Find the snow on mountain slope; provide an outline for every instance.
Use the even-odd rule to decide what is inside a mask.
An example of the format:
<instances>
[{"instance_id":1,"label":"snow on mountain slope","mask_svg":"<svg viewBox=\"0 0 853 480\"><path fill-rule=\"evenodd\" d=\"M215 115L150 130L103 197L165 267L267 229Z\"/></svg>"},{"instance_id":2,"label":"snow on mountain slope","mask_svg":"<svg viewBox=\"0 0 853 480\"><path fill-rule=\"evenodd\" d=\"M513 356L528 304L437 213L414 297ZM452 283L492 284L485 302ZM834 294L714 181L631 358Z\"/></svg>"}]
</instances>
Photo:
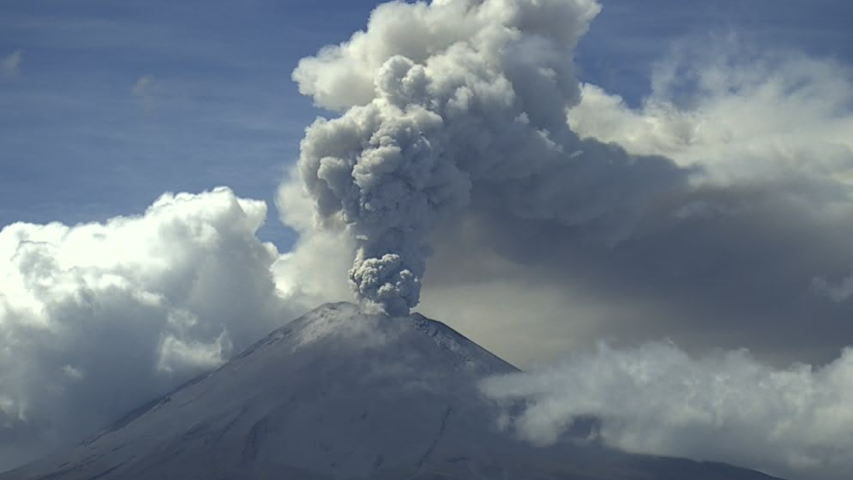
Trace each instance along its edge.
<instances>
[{"instance_id":1,"label":"snow on mountain slope","mask_svg":"<svg viewBox=\"0 0 853 480\"><path fill-rule=\"evenodd\" d=\"M1 476L0 480L45 479L59 480L214 479L293 479L316 480L347 479L593 479L750 480L770 479L761 474L722 465L630 455L569 441L548 449L536 449L497 430L496 420L503 411L480 395L476 382L484 376L515 371L513 367L444 325L416 314L401 318L361 313L356 305L342 303L322 306L276 331L212 373L189 382L169 394L136 410L96 437L76 447Z\"/></svg>"}]
</instances>

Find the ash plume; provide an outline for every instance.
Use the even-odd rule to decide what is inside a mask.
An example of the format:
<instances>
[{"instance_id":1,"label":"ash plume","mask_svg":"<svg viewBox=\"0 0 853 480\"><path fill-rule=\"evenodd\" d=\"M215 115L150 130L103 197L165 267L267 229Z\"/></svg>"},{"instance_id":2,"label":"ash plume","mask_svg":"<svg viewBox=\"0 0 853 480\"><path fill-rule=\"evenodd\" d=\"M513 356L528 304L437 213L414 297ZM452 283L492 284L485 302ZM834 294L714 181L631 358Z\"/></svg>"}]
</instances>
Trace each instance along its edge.
<instances>
[{"instance_id":1,"label":"ash plume","mask_svg":"<svg viewBox=\"0 0 853 480\"><path fill-rule=\"evenodd\" d=\"M519 218L554 221L582 230L590 239L614 244L629 235L635 221L661 194L684 185L690 172L661 157L628 155L621 147L579 137L566 123L566 110L580 102L580 89L572 59L577 43L601 8L595 0L437 0L430 3L387 3L374 10L366 30L355 33L347 42L325 48L316 56L302 60L292 76L303 94L311 96L318 106L343 113L333 120L319 119L309 127L302 142L298 171L324 225L342 222L358 243L349 279L359 299L381 306L389 314L402 314L418 304L431 232L451 212L466 208L476 194Z\"/></svg>"}]
</instances>

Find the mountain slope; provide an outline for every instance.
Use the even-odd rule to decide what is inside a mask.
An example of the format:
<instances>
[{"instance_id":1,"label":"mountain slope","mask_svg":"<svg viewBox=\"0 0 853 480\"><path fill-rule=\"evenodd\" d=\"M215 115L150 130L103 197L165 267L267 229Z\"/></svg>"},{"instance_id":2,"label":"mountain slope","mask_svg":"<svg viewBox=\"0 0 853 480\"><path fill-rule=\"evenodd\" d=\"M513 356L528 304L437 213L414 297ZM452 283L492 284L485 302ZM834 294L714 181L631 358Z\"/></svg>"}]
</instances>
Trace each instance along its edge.
<instances>
[{"instance_id":1,"label":"mountain slope","mask_svg":"<svg viewBox=\"0 0 853 480\"><path fill-rule=\"evenodd\" d=\"M416 314L403 318L363 314L354 304L327 304L277 330L209 375L203 376L126 416L106 431L79 446L1 476L0 480L43 479L61 480L210 479L293 479L316 480L345 479L624 479L760 480L771 477L723 465L630 455L597 447L569 442L547 449L536 449L496 430L496 421L502 411L480 395L475 383L484 376L515 371L513 367L444 325Z\"/></svg>"}]
</instances>

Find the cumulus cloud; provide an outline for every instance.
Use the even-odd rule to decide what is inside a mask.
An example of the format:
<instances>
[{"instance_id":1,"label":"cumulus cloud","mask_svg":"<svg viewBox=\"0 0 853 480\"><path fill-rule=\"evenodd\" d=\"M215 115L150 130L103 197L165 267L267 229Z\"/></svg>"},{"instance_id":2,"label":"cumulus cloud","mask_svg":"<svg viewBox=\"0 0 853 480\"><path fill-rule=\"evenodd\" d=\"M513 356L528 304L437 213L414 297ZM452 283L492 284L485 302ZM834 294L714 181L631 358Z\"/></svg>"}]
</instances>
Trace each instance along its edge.
<instances>
[{"instance_id":1,"label":"cumulus cloud","mask_svg":"<svg viewBox=\"0 0 853 480\"><path fill-rule=\"evenodd\" d=\"M661 157L632 157L619 147L592 140L583 141L566 125L565 110L579 102L580 94L572 58L577 43L601 7L593 0L510 1L506 0L461 0L411 4L387 3L373 11L367 29L341 44L324 48L317 56L301 61L293 76L303 93L312 96L318 105L345 112L338 118L314 122L301 143L299 173L324 223L344 223L355 240L356 254L349 276L358 297L381 305L390 313L404 313L418 304L431 232L453 212L471 205L474 194L486 196L516 217L551 221L585 229L591 238L610 243L620 241L661 191L672 191L685 184L689 171Z\"/></svg>"},{"instance_id":2,"label":"cumulus cloud","mask_svg":"<svg viewBox=\"0 0 853 480\"><path fill-rule=\"evenodd\" d=\"M620 144L633 153L666 155L684 165L701 165L708 173L707 180L727 182L791 175L819 175L848 181L853 169L853 69L830 59L812 58L797 52L759 50L733 36L708 39L700 46L693 42L683 42L655 66L652 78L652 91L639 108L633 110L617 95L611 94L592 84L583 85L582 101L569 112L569 120L573 129L583 136Z\"/></svg>"},{"instance_id":3,"label":"cumulus cloud","mask_svg":"<svg viewBox=\"0 0 853 480\"><path fill-rule=\"evenodd\" d=\"M749 466L790 479L844 480L853 469L853 455L849 447L853 442L853 350L847 349L837 360L818 369L801 363L782 369L775 369L758 362L745 351L733 351L694 359L670 343L658 343L627 350L616 350L600 345L596 354L573 357L555 366L531 372L490 378L480 385L487 395L508 405L522 401L525 406L514 416L503 419L502 424L521 437L539 445L551 445L564 437L575 421L593 417L600 419L588 439L633 452L687 457Z\"/></svg>"},{"instance_id":4,"label":"cumulus cloud","mask_svg":"<svg viewBox=\"0 0 853 480\"><path fill-rule=\"evenodd\" d=\"M282 253L273 266L274 276L279 293L288 303L305 311L311 310L323 302L338 301L352 296L347 281L347 272L351 265L355 249L353 240L343 229L318 229L315 220L315 211L313 201L298 181L286 181L280 186L276 202L281 221L298 233L298 239L290 251Z\"/></svg>"},{"instance_id":5,"label":"cumulus cloud","mask_svg":"<svg viewBox=\"0 0 853 480\"><path fill-rule=\"evenodd\" d=\"M3 74L7 78L12 78L17 76L20 74L23 55L22 50L18 50L5 57L0 63L0 70L2 70Z\"/></svg>"},{"instance_id":6,"label":"cumulus cloud","mask_svg":"<svg viewBox=\"0 0 853 480\"><path fill-rule=\"evenodd\" d=\"M68 226L57 223L42 225L16 223L0 230L0 398L0 467L11 467L62 442L71 442L194 375L213 368L295 315L284 294L277 291L271 270L279 255L274 246L259 241L255 234L266 219L267 208L263 202L238 198L226 187L199 194L164 194L140 216L118 217L106 222Z\"/></svg>"}]
</instances>

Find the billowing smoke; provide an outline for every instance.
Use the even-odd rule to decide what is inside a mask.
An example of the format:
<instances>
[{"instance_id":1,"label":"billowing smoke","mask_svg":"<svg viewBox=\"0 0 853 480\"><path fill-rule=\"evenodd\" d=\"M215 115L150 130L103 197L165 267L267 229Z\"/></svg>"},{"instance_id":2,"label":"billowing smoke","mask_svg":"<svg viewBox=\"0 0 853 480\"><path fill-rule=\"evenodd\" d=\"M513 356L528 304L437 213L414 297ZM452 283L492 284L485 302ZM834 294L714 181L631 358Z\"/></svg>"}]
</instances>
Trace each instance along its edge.
<instances>
[{"instance_id":1,"label":"billowing smoke","mask_svg":"<svg viewBox=\"0 0 853 480\"><path fill-rule=\"evenodd\" d=\"M484 344L532 369L526 373L491 379L483 385L488 396L513 406L500 422L522 438L546 446L577 432L576 419L600 419L590 440L633 452L721 461L760 469L790 480L848 479L853 468L853 407L853 356L850 349L853 278L850 274L853 215L850 174L853 169L853 71L835 60L805 57L802 53L753 49L733 39L710 47L706 38L697 46L684 46L654 68L653 92L636 107L593 85L584 85L582 102L569 111L570 124L580 135L618 143L637 155L662 154L683 166L700 165L703 171L689 189L648 210L631 237L607 249L583 240L576 231L551 222L515 218L490 205L475 204L438 230L424 308L439 318L463 318L459 327ZM571 351L570 358L549 368L537 368L549 350L554 357ZM595 339L603 338L613 345L590 352ZM673 337L678 345L646 342Z\"/></svg>"},{"instance_id":2,"label":"billowing smoke","mask_svg":"<svg viewBox=\"0 0 853 480\"><path fill-rule=\"evenodd\" d=\"M853 234L853 206L850 181L853 164L853 71L836 59L822 59L795 52L756 47L738 39L703 37L683 42L652 69L653 91L634 108L615 94L584 84L582 102L569 111L569 120L579 134L618 143L637 155L661 154L686 167L699 164L703 174L691 178L691 188L648 210L631 237L607 248L585 240L578 231L552 222L516 218L484 202L476 203L436 231L421 311L436 318L464 318L456 326L522 367L559 356L567 350L587 349L595 340L605 338L618 347L669 338L692 354L715 348L736 349L746 347L760 359L780 366L801 360L816 365L833 361L853 336L850 272L853 256L848 240Z\"/></svg>"},{"instance_id":3,"label":"billowing smoke","mask_svg":"<svg viewBox=\"0 0 853 480\"><path fill-rule=\"evenodd\" d=\"M613 244L628 235L643 210L659 198L659 192L671 192L686 183L688 171L663 158L630 156L620 147L593 140L581 140L566 124L566 110L580 102L580 91L572 59L578 41L601 8L594 0L436 0L429 4L393 2L376 8L366 30L301 62L293 75L303 93L311 96L319 106L344 112L333 120L320 119L308 129L302 144L298 170L321 218L327 225L342 222L357 241L355 258L348 276L358 296L396 315L418 304L431 232L449 213L468 206L475 195L517 217L553 221L583 231L588 238Z\"/></svg>"}]
</instances>

